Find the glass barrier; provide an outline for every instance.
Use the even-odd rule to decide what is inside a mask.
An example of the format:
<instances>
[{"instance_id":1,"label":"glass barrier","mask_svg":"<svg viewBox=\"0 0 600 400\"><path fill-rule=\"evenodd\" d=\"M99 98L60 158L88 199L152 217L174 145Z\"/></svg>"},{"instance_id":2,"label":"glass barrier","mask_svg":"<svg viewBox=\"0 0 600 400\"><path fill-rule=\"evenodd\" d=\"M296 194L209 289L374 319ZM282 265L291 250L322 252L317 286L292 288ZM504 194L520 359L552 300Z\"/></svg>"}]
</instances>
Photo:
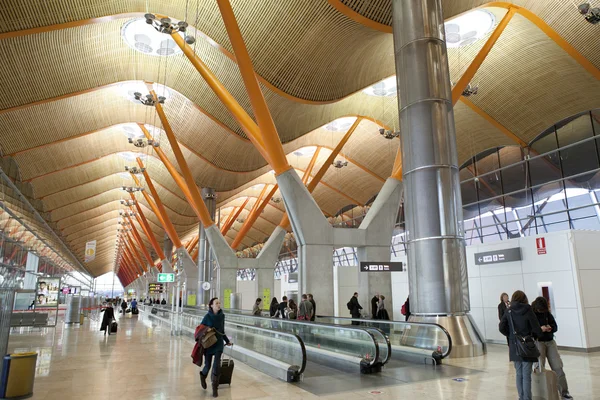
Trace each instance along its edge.
<instances>
[{"instance_id":1,"label":"glass barrier","mask_svg":"<svg viewBox=\"0 0 600 400\"><path fill-rule=\"evenodd\" d=\"M234 344L273 359L278 360L291 366L297 367L298 373L302 374L306 366L306 351L305 346L302 340L299 336L292 333L271 330L255 326L247 325L234 321L226 314L225 325L225 333ZM204 316L205 311L196 312L192 309L186 308L181 315L181 323L184 330L192 335ZM140 306L140 311L148 313L152 317L156 317L164 321L169 321L171 310L166 306ZM151 312L153 307L157 310L155 315Z\"/></svg>"},{"instance_id":2,"label":"glass barrier","mask_svg":"<svg viewBox=\"0 0 600 400\"><path fill-rule=\"evenodd\" d=\"M440 325L427 323L417 323L398 321L393 321L362 319L356 319L341 317L337 317L317 316L316 321L323 323L342 325L350 325L354 322L360 326L377 328L386 334L392 347L402 351L410 351L414 349L431 351L432 353L439 350L442 354L442 358L446 358L450 354L452 347L452 341L450 335L446 329Z\"/></svg>"}]
</instances>

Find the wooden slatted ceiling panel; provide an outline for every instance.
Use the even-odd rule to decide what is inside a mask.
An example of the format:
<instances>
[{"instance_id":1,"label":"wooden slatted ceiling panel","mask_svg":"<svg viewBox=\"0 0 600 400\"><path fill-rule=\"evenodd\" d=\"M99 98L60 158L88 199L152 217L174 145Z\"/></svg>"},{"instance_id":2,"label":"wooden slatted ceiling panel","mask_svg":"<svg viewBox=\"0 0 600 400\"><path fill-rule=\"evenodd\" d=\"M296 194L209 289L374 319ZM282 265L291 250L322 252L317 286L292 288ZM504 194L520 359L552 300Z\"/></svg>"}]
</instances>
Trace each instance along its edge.
<instances>
[{"instance_id":1,"label":"wooden slatted ceiling panel","mask_svg":"<svg viewBox=\"0 0 600 400\"><path fill-rule=\"evenodd\" d=\"M349 163L346 167L339 169L332 166L327 172L324 178L329 186L345 194L363 204L364 204L372 197L377 194L384 183L376 179ZM346 199L348 204L352 203L350 200ZM340 197L339 193L336 197Z\"/></svg>"},{"instance_id":2,"label":"wooden slatted ceiling panel","mask_svg":"<svg viewBox=\"0 0 600 400\"><path fill-rule=\"evenodd\" d=\"M340 2L359 14L373 21L386 25L391 26L392 22L391 12L392 12L391 0L339 0Z\"/></svg>"},{"instance_id":3,"label":"wooden slatted ceiling panel","mask_svg":"<svg viewBox=\"0 0 600 400\"><path fill-rule=\"evenodd\" d=\"M106 220L116 218L120 215L118 210L112 210L100 216L95 217L86 221L81 222L81 223L69 226L61 230L61 234L67 237L72 234L76 233L87 226L95 226L100 223Z\"/></svg>"},{"instance_id":4,"label":"wooden slatted ceiling panel","mask_svg":"<svg viewBox=\"0 0 600 400\"><path fill-rule=\"evenodd\" d=\"M527 142L533 139L541 132L556 122L579 112L600 107L600 82L584 70L533 24L516 14L474 78L474 82L478 82L479 94L473 97L473 102L515 134ZM497 95L499 91L511 96L509 100ZM521 61L517 63L513 62L514 58Z\"/></svg>"},{"instance_id":5,"label":"wooden slatted ceiling panel","mask_svg":"<svg viewBox=\"0 0 600 400\"><path fill-rule=\"evenodd\" d=\"M62 220L57 222L56 225L58 229L62 229L71 225L75 224L103 215L110 211L123 209L119 202L120 201L116 200L109 203L104 204L100 206L86 211L79 214ZM148 214L145 215L148 217Z\"/></svg>"},{"instance_id":6,"label":"wooden slatted ceiling panel","mask_svg":"<svg viewBox=\"0 0 600 400\"><path fill-rule=\"evenodd\" d=\"M47 197L44 200L44 206L46 210L53 210L60 207L98 194L114 188L119 188L123 185L133 185L133 181L130 179L124 179L117 175L111 175L97 181L81 185Z\"/></svg>"},{"instance_id":7,"label":"wooden slatted ceiling panel","mask_svg":"<svg viewBox=\"0 0 600 400\"><path fill-rule=\"evenodd\" d=\"M345 206L349 204L349 200L339 195L330 189L322 185L318 185L313 192L313 196L320 208L325 213L329 215L333 215L340 209Z\"/></svg>"},{"instance_id":8,"label":"wooden slatted ceiling panel","mask_svg":"<svg viewBox=\"0 0 600 400\"><path fill-rule=\"evenodd\" d=\"M507 136L482 117L477 114L460 100L455 106L455 118L459 166L483 150L499 146L512 145L517 143Z\"/></svg>"}]
</instances>

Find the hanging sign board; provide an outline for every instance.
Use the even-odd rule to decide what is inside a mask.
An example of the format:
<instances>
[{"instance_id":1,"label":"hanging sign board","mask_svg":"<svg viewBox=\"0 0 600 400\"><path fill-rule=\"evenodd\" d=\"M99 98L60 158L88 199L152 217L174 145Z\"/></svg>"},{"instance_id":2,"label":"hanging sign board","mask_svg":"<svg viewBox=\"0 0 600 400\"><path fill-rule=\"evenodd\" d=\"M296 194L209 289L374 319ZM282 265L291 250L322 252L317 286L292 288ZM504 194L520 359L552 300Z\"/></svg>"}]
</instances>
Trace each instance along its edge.
<instances>
[{"instance_id":1,"label":"hanging sign board","mask_svg":"<svg viewBox=\"0 0 600 400\"><path fill-rule=\"evenodd\" d=\"M270 306L271 296L271 292L270 288L265 288L263 289L262 302L263 310L269 310Z\"/></svg>"},{"instance_id":2,"label":"hanging sign board","mask_svg":"<svg viewBox=\"0 0 600 400\"><path fill-rule=\"evenodd\" d=\"M231 308L231 301L230 296L232 292L232 290L230 289L224 289L224 298L222 304L223 302L223 308L227 309Z\"/></svg>"},{"instance_id":3,"label":"hanging sign board","mask_svg":"<svg viewBox=\"0 0 600 400\"><path fill-rule=\"evenodd\" d=\"M90 241L86 242L85 255L85 262L87 263L92 261L95 259L96 251L96 240L92 240L94 241Z\"/></svg>"},{"instance_id":4,"label":"hanging sign board","mask_svg":"<svg viewBox=\"0 0 600 400\"><path fill-rule=\"evenodd\" d=\"M360 271L363 272L403 272L403 262L360 262Z\"/></svg>"},{"instance_id":5,"label":"hanging sign board","mask_svg":"<svg viewBox=\"0 0 600 400\"><path fill-rule=\"evenodd\" d=\"M148 290L149 294L160 294L164 293L164 284L162 283L149 283L149 285Z\"/></svg>"},{"instance_id":6,"label":"hanging sign board","mask_svg":"<svg viewBox=\"0 0 600 400\"><path fill-rule=\"evenodd\" d=\"M485 265L490 264L511 262L518 261L522 260L521 249L517 247L518 248L512 248L492 251L479 253L474 253L475 265Z\"/></svg>"},{"instance_id":7,"label":"hanging sign board","mask_svg":"<svg viewBox=\"0 0 600 400\"><path fill-rule=\"evenodd\" d=\"M159 283L163 283L174 282L175 280L175 274L171 273L159 273L157 277L158 284Z\"/></svg>"}]
</instances>

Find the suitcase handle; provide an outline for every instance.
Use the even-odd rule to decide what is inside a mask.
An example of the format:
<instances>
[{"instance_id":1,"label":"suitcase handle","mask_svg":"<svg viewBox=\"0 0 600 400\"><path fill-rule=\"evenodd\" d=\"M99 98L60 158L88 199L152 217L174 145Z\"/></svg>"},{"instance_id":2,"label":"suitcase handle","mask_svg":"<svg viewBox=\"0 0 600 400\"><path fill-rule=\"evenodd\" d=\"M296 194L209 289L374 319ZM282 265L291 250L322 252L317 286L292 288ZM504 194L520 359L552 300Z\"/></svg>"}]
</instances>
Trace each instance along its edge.
<instances>
[{"instance_id":1,"label":"suitcase handle","mask_svg":"<svg viewBox=\"0 0 600 400\"><path fill-rule=\"evenodd\" d=\"M230 347L231 347L231 353L228 357L229 360L233 359L233 343L231 342L230 341L231 345L232 346L227 346L226 344L225 348ZM225 350L224 348L223 355L227 355L225 351Z\"/></svg>"}]
</instances>

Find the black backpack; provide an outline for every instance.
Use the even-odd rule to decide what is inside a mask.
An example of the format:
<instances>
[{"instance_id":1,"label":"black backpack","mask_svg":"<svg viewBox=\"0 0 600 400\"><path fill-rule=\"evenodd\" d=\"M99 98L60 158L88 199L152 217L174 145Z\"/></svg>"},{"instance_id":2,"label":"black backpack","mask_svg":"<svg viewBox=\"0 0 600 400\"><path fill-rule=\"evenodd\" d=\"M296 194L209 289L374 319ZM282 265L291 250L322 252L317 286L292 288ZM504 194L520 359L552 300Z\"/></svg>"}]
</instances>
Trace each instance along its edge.
<instances>
[{"instance_id":1,"label":"black backpack","mask_svg":"<svg viewBox=\"0 0 600 400\"><path fill-rule=\"evenodd\" d=\"M347 304L347 306L348 310L350 310L351 312L352 308L351 302L350 300Z\"/></svg>"}]
</instances>

